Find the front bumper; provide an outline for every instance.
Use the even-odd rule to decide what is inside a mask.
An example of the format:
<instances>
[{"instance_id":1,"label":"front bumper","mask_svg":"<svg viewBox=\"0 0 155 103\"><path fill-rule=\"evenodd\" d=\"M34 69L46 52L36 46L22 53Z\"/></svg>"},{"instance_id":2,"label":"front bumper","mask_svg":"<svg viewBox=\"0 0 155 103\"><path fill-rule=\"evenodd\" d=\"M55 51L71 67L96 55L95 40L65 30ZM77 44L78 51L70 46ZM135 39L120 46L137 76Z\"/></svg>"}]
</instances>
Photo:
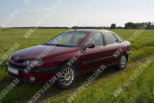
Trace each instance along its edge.
<instances>
[{"instance_id":1,"label":"front bumper","mask_svg":"<svg viewBox=\"0 0 155 103\"><path fill-rule=\"evenodd\" d=\"M130 51L128 53L127 51L128 58L128 62L129 60L131 55L131 51Z\"/></svg>"},{"instance_id":2,"label":"front bumper","mask_svg":"<svg viewBox=\"0 0 155 103\"><path fill-rule=\"evenodd\" d=\"M8 71L9 75L14 78L18 78L19 80L24 81L31 83L37 83L48 82L56 73L58 69L58 67L48 68L37 69L35 68L31 69L28 73L26 71L25 73L25 68L16 66L16 65L11 64L8 62L6 63L7 67L9 67L13 69L18 70L18 75L12 73ZM35 79L33 82L30 78L30 77L34 77Z\"/></svg>"}]
</instances>

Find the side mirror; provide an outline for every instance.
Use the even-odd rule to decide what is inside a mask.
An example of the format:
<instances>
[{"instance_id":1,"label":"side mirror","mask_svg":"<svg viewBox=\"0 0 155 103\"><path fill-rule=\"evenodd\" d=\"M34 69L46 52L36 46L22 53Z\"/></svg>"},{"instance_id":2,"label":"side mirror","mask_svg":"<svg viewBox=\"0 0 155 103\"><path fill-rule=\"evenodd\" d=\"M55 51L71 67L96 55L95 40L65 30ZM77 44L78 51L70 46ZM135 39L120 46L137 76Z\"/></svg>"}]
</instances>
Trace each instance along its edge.
<instances>
[{"instance_id":1,"label":"side mirror","mask_svg":"<svg viewBox=\"0 0 155 103\"><path fill-rule=\"evenodd\" d=\"M116 41L117 43L121 43L122 42L117 39Z\"/></svg>"},{"instance_id":2,"label":"side mirror","mask_svg":"<svg viewBox=\"0 0 155 103\"><path fill-rule=\"evenodd\" d=\"M86 45L86 48L95 48L95 44L91 43L90 43Z\"/></svg>"}]
</instances>

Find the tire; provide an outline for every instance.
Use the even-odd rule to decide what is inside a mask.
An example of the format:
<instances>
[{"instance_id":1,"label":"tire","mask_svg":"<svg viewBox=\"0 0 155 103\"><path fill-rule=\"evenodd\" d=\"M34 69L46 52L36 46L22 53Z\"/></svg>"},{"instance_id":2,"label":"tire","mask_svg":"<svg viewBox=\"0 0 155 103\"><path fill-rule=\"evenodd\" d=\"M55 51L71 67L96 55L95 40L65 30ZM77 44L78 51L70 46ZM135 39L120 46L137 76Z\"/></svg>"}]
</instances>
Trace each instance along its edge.
<instances>
[{"instance_id":1,"label":"tire","mask_svg":"<svg viewBox=\"0 0 155 103\"><path fill-rule=\"evenodd\" d=\"M63 64L65 65L62 65L58 72L61 73L61 78L60 76L56 82L56 85L61 89L66 89L72 86L76 79L77 75L76 68L73 66L68 66L67 64Z\"/></svg>"},{"instance_id":2,"label":"tire","mask_svg":"<svg viewBox=\"0 0 155 103\"><path fill-rule=\"evenodd\" d=\"M127 57L124 53L120 58L119 63L117 66L118 70L122 70L125 69L127 62Z\"/></svg>"}]
</instances>

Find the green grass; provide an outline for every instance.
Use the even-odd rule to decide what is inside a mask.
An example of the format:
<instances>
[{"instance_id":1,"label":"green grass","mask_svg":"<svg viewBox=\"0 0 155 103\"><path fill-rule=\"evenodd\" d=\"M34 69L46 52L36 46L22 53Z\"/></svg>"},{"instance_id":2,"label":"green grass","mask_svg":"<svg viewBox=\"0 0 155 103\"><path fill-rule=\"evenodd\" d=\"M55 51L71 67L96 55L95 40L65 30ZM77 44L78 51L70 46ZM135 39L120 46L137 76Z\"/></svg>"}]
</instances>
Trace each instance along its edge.
<instances>
[{"instance_id":1,"label":"green grass","mask_svg":"<svg viewBox=\"0 0 155 103\"><path fill-rule=\"evenodd\" d=\"M99 103L108 102L106 103L114 102L118 103L131 102L149 102L149 103L153 101L153 84L154 80L153 75L153 64L150 65L122 94L116 98L112 97L112 93L123 83L138 67L143 61L144 63L144 58L151 57L152 59L154 52L154 31L152 30L146 30L140 34L134 41L131 41L132 50L132 54L129 62L127 67L128 69L120 72L119 75L111 74L114 77L106 78L106 80L104 76L98 77L100 78L95 81L94 85L92 85L78 96L74 102L75 103L91 103L93 100L93 103ZM24 34L29 30L27 29L8 29L4 31L0 31L0 48L1 46L0 53L0 57L4 54L11 48L14 43L18 43L20 46L16 50L20 50L29 47L42 44L46 42L52 38L65 31L68 31L65 29L39 29L37 30L27 39L24 38ZM43 86L43 84L35 85L23 83L19 83L14 89L10 91L8 95L7 94L3 100L4 103L12 103L10 102L17 103L25 102L28 100ZM73 90L74 90L80 86L84 80L86 80L89 75L88 73L88 75L80 77L77 82L77 86L74 87L68 90L59 90L53 86L42 96L46 96L50 97L49 99L45 98L46 99L42 102L60 103L64 103L67 99L66 97L70 96ZM1 65L0 66L0 91L7 87L7 86L13 79L9 76L7 72L7 68L5 65L6 59L5 62ZM136 30L112 30L127 40L132 34L136 32ZM113 68L112 71L114 71ZM111 71L106 71L109 72Z\"/></svg>"},{"instance_id":2,"label":"green grass","mask_svg":"<svg viewBox=\"0 0 155 103\"><path fill-rule=\"evenodd\" d=\"M81 94L75 99L73 103L101 103L104 101L107 103L132 103L153 103L154 99L153 88L154 85L153 80L154 73L153 68L154 66L152 61L152 64L149 66L147 68L142 74L133 81L133 83L126 88L125 89L118 97L114 97L113 94L122 84L124 82L134 73L130 72L132 73L127 73L125 72L121 75L116 77L116 78L109 79L108 81L101 81L89 88ZM134 71L138 68L136 67Z\"/></svg>"}]
</instances>

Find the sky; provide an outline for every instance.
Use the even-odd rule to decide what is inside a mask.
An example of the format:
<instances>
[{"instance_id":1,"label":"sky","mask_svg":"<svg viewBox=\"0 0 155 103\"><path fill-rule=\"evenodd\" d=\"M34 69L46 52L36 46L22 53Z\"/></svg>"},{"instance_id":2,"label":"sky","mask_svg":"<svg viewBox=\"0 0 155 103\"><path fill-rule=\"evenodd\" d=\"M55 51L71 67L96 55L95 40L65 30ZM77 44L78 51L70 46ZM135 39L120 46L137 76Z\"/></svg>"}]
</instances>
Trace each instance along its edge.
<instances>
[{"instance_id":1,"label":"sky","mask_svg":"<svg viewBox=\"0 0 155 103\"><path fill-rule=\"evenodd\" d=\"M154 0L0 0L0 27L9 27L40 26L65 26L69 27L76 26L109 26L113 23L114 23L118 26L123 26L127 22L147 22L149 21L154 22Z\"/></svg>"}]
</instances>

